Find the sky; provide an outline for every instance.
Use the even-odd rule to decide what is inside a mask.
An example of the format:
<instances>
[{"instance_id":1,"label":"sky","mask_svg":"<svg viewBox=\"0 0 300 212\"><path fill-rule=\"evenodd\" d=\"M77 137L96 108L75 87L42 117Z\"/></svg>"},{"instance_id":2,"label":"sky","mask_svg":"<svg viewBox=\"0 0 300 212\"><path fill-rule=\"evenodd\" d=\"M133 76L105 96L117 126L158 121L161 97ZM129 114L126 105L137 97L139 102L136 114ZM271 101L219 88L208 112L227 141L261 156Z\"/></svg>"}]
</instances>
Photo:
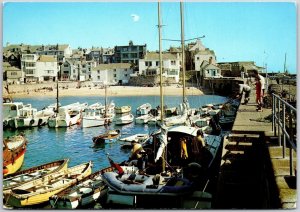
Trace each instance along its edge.
<instances>
[{"instance_id":1,"label":"sky","mask_svg":"<svg viewBox=\"0 0 300 212\"><path fill-rule=\"evenodd\" d=\"M127 45L131 39L135 45L147 44L147 50L154 51L159 49L158 40L158 2L5 2L2 9L3 47L8 43L17 44L23 43L32 45L63 44L70 44L71 48L112 47L119 45ZM286 68L291 73L296 73L297 53L297 30L296 26L297 16L296 4L292 2L190 2L184 2L184 31L186 40L198 37L205 36L201 40L204 45L215 52L218 62L253 61L259 66L266 67L269 72L283 71L286 57ZM180 40L181 36L180 7L180 2L161 2L162 38ZM163 49L167 49L171 46L181 46L179 41L163 41ZM192 41L185 41L186 44Z\"/></svg>"}]
</instances>

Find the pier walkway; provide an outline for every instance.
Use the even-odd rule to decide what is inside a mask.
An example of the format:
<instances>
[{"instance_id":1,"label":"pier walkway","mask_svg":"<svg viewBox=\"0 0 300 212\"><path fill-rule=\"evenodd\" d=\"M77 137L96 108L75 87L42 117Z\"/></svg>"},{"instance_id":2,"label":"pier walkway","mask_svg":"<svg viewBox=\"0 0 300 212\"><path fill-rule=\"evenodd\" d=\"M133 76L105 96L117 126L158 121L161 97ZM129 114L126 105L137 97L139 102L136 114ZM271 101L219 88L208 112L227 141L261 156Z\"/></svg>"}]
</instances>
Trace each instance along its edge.
<instances>
[{"instance_id":1,"label":"pier walkway","mask_svg":"<svg viewBox=\"0 0 300 212\"><path fill-rule=\"evenodd\" d=\"M272 109L263 108L263 112L256 112L255 95L255 91L252 91L250 102L246 105L240 104L232 130L231 134L224 139L219 177L217 185L217 193L214 208L221 209L292 209L296 208L297 195L296 184L296 152L288 145L282 146L280 142L283 134L275 136L272 126ZM293 163L290 163L290 156L291 156ZM241 102L245 101L242 98Z\"/></svg>"}]
</instances>

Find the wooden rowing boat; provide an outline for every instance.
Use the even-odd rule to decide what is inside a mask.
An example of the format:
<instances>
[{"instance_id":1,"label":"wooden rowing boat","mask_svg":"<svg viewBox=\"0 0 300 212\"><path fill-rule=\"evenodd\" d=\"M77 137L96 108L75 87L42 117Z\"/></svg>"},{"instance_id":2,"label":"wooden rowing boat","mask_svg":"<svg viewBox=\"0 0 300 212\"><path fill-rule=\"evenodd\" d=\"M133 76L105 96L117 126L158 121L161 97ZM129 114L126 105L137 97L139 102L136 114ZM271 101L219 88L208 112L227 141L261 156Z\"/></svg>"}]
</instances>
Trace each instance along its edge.
<instances>
[{"instance_id":1,"label":"wooden rowing boat","mask_svg":"<svg viewBox=\"0 0 300 212\"><path fill-rule=\"evenodd\" d=\"M12 189L20 185L39 178L48 174L63 170L66 170L68 165L69 159L65 159L61 160L53 161L52 162L33 167L28 169L17 172L13 174L6 175L3 180L3 193L9 193L11 189Z\"/></svg>"},{"instance_id":2,"label":"wooden rowing boat","mask_svg":"<svg viewBox=\"0 0 300 212\"><path fill-rule=\"evenodd\" d=\"M70 209L81 208L97 201L102 197L106 195L108 187L104 182L102 178L102 175L104 172L111 171L115 168L109 166L108 168L102 169L86 177L79 181L74 185L62 191L57 194L50 197L50 203L52 208L65 209Z\"/></svg>"},{"instance_id":3,"label":"wooden rowing boat","mask_svg":"<svg viewBox=\"0 0 300 212\"><path fill-rule=\"evenodd\" d=\"M20 169L23 163L26 150L27 141L24 135L16 135L9 138L4 139L3 142L3 176L14 173Z\"/></svg>"},{"instance_id":4,"label":"wooden rowing boat","mask_svg":"<svg viewBox=\"0 0 300 212\"><path fill-rule=\"evenodd\" d=\"M73 185L78 181L91 174L92 162L90 162L81 164L67 169L50 174L29 182L21 185L11 190L11 191L8 195L4 195L5 200L8 205L15 207L22 207L35 205L43 203L49 200L50 197L69 187Z\"/></svg>"}]
</instances>

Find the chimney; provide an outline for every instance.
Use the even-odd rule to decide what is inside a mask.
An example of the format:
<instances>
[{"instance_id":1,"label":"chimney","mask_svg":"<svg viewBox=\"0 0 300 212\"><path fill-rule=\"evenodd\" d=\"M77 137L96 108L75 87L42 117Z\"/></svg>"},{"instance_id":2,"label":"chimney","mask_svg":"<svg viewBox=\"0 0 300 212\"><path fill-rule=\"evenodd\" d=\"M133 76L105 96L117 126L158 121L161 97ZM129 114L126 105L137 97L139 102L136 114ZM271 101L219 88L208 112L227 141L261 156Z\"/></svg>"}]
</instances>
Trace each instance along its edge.
<instances>
[{"instance_id":1,"label":"chimney","mask_svg":"<svg viewBox=\"0 0 300 212\"><path fill-rule=\"evenodd\" d=\"M209 64L212 64L212 57L210 57L209 60Z\"/></svg>"}]
</instances>

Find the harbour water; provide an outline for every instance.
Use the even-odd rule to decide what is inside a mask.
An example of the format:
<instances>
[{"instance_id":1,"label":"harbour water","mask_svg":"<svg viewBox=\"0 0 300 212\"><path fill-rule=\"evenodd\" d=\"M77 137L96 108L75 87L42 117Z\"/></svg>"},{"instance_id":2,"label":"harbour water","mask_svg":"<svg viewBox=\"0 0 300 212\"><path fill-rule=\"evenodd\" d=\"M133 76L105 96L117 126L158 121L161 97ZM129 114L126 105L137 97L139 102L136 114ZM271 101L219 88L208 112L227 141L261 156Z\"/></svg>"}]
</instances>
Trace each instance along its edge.
<instances>
[{"instance_id":1,"label":"harbour water","mask_svg":"<svg viewBox=\"0 0 300 212\"><path fill-rule=\"evenodd\" d=\"M116 126L113 123L107 127L102 126L89 128L83 128L79 125L75 125L68 128L50 128L47 126L16 130L4 130L3 135L5 137L24 132L28 141L27 150L22 168L20 169L26 169L33 166L60 159L69 158L69 166L73 166L87 161L92 160L94 165L93 172L108 166L109 164L106 154L108 153L115 162L120 162L128 159L129 152L120 148L121 141L110 144L106 144L97 148L93 147L92 138L104 132L108 129L120 129L123 137L138 133L150 133L157 127L153 126L143 125L132 123L128 125ZM109 98L108 101L114 101L116 106L129 105L132 107L132 112L136 117L135 110L141 104L148 102L154 107L160 104L160 96L132 96L130 97L117 97ZM209 103L216 104L225 102L227 98L213 95L203 95L201 96L189 96L187 97L192 108L197 108ZM19 98L14 99L15 102L20 101L25 104L29 103L39 110L48 105L56 102L56 97L44 97L42 98ZM90 97L61 97L60 100L61 105L70 104L76 102L91 104L97 102L104 104L104 97L88 96ZM165 96L165 102L168 107L177 107L182 100L182 96Z\"/></svg>"},{"instance_id":2,"label":"harbour water","mask_svg":"<svg viewBox=\"0 0 300 212\"><path fill-rule=\"evenodd\" d=\"M23 132L28 141L27 149L21 170L60 159L69 158L69 167L77 165L91 160L93 163L92 173L109 166L109 162L107 158L107 152L115 162L121 162L128 159L130 152L129 148L128 150L121 149L122 142L120 141L95 147L92 141L93 137L103 133L109 129L121 129L121 138L140 133L150 133L157 129L156 126L137 124L133 123L121 126L115 126L113 122L110 126L104 126L88 128L82 128L81 125L76 125L66 128L49 128L48 126L36 127L18 130L6 129L3 132L3 137L11 136ZM116 106L130 105L132 109L132 114L136 116L135 111L137 107L145 103L149 103L154 107L160 105L160 96L132 96L130 97L117 97L109 98L108 101L113 101ZM210 103L215 104L226 103L227 97L212 95L202 95L200 96L187 96L191 108L197 108ZM14 102L22 102L25 104L30 104L39 110L57 101L55 97L37 98L15 98ZM60 97L60 105L66 105L76 102L92 104L98 102L104 104L105 100L104 97L90 96L86 97ZM169 107L177 107L182 101L182 96L164 96L164 103ZM45 208L51 208L48 204L40 207Z\"/></svg>"}]
</instances>

